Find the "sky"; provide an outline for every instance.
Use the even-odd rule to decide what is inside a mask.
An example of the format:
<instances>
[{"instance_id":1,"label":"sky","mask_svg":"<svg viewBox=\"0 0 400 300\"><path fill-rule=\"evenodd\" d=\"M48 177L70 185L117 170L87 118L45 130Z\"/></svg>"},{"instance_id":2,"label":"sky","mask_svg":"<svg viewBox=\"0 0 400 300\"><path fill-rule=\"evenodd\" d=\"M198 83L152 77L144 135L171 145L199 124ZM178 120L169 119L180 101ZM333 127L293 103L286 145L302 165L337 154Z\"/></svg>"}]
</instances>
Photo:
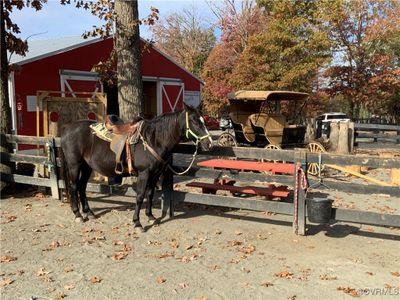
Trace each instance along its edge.
<instances>
[{"instance_id":1,"label":"sky","mask_svg":"<svg viewBox=\"0 0 400 300\"><path fill-rule=\"evenodd\" d=\"M90 31L94 25L99 25L100 20L89 12L82 9L77 9L72 5L63 6L59 4L59 0L49 0L38 13L33 9L29 7L22 10L15 10L12 14L12 20L20 27L22 39L34 40L70 36L80 36L85 30ZM158 8L160 12L160 19L172 13L180 11L185 8L194 7L196 11L201 15L205 22L211 22L216 20L205 0L139 0L139 17L144 19L150 12L150 6ZM146 26L141 26L140 30L142 38L151 39L151 33Z\"/></svg>"}]
</instances>

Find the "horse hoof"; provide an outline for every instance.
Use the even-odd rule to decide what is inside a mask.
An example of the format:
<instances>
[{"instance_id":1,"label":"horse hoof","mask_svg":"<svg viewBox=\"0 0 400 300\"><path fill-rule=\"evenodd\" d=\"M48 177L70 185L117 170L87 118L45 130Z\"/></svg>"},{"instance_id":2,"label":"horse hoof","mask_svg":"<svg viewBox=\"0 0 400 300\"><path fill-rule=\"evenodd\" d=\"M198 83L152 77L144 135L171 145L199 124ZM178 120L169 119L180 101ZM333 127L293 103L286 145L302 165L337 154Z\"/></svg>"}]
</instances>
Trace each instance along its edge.
<instances>
[{"instance_id":1,"label":"horse hoof","mask_svg":"<svg viewBox=\"0 0 400 300\"><path fill-rule=\"evenodd\" d=\"M145 231L143 227L141 226L135 226L134 229L136 233L144 233Z\"/></svg>"},{"instance_id":2,"label":"horse hoof","mask_svg":"<svg viewBox=\"0 0 400 300\"><path fill-rule=\"evenodd\" d=\"M154 218L149 218L148 221L150 223L153 225L157 225L160 224L160 219L155 218L153 217Z\"/></svg>"},{"instance_id":3,"label":"horse hoof","mask_svg":"<svg viewBox=\"0 0 400 300\"><path fill-rule=\"evenodd\" d=\"M81 217L76 217L75 220L76 223L83 223L84 221L83 217L79 216Z\"/></svg>"},{"instance_id":4,"label":"horse hoof","mask_svg":"<svg viewBox=\"0 0 400 300\"><path fill-rule=\"evenodd\" d=\"M83 214L83 219L86 220L92 220L96 219L96 215L95 217L94 213L90 212L86 213Z\"/></svg>"}]
</instances>

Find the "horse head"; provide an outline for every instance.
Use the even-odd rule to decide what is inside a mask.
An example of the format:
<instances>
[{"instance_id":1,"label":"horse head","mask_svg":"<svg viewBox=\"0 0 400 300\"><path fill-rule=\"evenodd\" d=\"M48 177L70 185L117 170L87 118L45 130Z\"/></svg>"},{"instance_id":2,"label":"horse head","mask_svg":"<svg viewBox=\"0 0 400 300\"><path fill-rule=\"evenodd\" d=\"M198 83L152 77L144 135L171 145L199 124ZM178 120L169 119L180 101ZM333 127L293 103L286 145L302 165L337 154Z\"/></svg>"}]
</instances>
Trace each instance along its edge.
<instances>
[{"instance_id":1,"label":"horse head","mask_svg":"<svg viewBox=\"0 0 400 300\"><path fill-rule=\"evenodd\" d=\"M185 137L192 141L196 144L200 144L202 151L209 151L212 147L212 140L211 135L207 129L203 118L198 110L184 103L184 108L183 112L185 113Z\"/></svg>"}]
</instances>

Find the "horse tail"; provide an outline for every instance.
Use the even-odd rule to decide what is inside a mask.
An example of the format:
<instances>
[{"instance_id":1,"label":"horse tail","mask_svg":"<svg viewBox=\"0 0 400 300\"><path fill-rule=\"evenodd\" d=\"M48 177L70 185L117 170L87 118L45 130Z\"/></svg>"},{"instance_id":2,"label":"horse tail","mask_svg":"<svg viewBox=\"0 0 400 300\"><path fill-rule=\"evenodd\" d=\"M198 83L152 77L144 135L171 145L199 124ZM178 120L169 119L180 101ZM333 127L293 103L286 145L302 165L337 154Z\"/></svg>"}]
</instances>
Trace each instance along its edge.
<instances>
[{"instance_id":1,"label":"horse tail","mask_svg":"<svg viewBox=\"0 0 400 300\"><path fill-rule=\"evenodd\" d=\"M70 180L69 179L69 174L68 165L65 159L65 157L62 149L60 146L59 151L59 155L61 163L61 167L64 181L64 187L68 201L71 202L71 195L69 185Z\"/></svg>"}]
</instances>

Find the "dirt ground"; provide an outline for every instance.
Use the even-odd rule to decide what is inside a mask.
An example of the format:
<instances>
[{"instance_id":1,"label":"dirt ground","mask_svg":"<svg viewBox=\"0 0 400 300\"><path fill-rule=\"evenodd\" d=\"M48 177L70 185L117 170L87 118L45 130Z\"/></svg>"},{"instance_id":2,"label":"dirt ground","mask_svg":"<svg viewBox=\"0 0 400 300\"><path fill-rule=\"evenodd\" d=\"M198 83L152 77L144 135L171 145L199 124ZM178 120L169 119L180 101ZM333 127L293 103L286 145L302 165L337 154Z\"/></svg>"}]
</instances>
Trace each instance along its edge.
<instances>
[{"instance_id":1,"label":"dirt ground","mask_svg":"<svg viewBox=\"0 0 400 300\"><path fill-rule=\"evenodd\" d=\"M132 211L134 199L125 197L91 195L91 207L100 218L79 224L74 222L69 205L39 194L32 196L32 191L1 200L0 273L1 299L213 299L348 299L355 297L378 299L397 298L400 293L400 229L339 223L323 226L309 225L307 237L297 236L292 233L290 217L257 212L190 205L178 205L175 218L163 221L158 227L147 224L143 209L142 222L148 231L141 234L135 233L132 227ZM337 206L368 209L399 214L400 198L381 195L352 195L338 192L333 195ZM160 216L159 202L156 202L155 216Z\"/></svg>"}]
</instances>

